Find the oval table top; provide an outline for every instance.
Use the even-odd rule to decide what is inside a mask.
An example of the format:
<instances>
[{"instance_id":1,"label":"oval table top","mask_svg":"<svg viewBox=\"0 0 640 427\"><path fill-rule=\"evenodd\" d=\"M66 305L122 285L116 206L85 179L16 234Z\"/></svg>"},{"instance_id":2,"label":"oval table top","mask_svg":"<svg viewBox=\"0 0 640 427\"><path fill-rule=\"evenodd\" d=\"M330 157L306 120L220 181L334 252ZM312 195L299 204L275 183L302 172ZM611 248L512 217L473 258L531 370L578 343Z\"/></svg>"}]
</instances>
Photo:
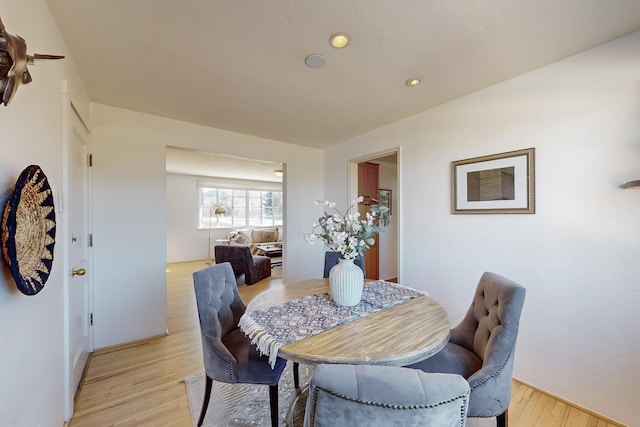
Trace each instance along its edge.
<instances>
[{"instance_id":1,"label":"oval table top","mask_svg":"<svg viewBox=\"0 0 640 427\"><path fill-rule=\"evenodd\" d=\"M441 350L449 342L450 322L447 313L439 303L428 296L423 295L394 306L357 319L304 339L281 347L278 356L288 360L304 364L332 363L351 364L372 364L402 366L414 363L427 358ZM328 279L313 279L300 282L290 283L272 288L256 296L247 307L247 311L261 310L293 300L307 295L329 293Z\"/></svg>"}]
</instances>

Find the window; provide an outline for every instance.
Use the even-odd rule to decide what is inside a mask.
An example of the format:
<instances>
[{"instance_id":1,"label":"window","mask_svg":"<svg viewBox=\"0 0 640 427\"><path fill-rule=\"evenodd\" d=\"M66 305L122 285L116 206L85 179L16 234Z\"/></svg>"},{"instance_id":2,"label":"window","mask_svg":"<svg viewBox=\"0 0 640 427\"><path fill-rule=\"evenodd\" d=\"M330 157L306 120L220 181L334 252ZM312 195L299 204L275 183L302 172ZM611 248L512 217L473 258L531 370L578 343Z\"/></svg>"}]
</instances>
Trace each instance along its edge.
<instances>
[{"instance_id":1,"label":"window","mask_svg":"<svg viewBox=\"0 0 640 427\"><path fill-rule=\"evenodd\" d=\"M200 228L227 228L247 226L270 226L283 224L283 194L281 190L276 191L271 189L256 189L260 186L243 186L246 188L224 188L232 186L221 186L199 184L200 196L199 223Z\"/></svg>"}]
</instances>

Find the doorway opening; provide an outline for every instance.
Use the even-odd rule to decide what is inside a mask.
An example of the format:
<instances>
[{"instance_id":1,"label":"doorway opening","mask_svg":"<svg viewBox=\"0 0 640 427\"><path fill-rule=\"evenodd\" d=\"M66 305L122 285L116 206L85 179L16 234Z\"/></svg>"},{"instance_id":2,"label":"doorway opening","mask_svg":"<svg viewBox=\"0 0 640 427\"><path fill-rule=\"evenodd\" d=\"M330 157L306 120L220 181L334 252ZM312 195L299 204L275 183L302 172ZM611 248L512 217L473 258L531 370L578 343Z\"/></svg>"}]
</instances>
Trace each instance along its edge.
<instances>
[{"instance_id":1,"label":"doorway opening","mask_svg":"<svg viewBox=\"0 0 640 427\"><path fill-rule=\"evenodd\" d=\"M401 210L400 149L399 147L376 153L350 160L349 165L349 200L355 199L365 187L377 186L374 194L368 195L378 200L388 200L390 210L388 224L376 239L377 251L368 251L373 259L368 259L365 252L365 267L367 271L367 278L397 281L401 279L400 227L401 227L400 215ZM365 180L369 184L363 185ZM376 264L370 267L366 265ZM370 175L374 175L373 180Z\"/></svg>"},{"instance_id":2,"label":"doorway opening","mask_svg":"<svg viewBox=\"0 0 640 427\"><path fill-rule=\"evenodd\" d=\"M274 229L277 234L261 233L282 243L284 233L285 175L285 165L281 162L254 159L168 146L166 150L166 215L167 263L185 262L202 260L209 264L214 263L214 246L233 243L250 243L245 241L232 241L231 236L239 230ZM281 255L278 259L272 259L272 272L282 274L284 266Z\"/></svg>"}]
</instances>

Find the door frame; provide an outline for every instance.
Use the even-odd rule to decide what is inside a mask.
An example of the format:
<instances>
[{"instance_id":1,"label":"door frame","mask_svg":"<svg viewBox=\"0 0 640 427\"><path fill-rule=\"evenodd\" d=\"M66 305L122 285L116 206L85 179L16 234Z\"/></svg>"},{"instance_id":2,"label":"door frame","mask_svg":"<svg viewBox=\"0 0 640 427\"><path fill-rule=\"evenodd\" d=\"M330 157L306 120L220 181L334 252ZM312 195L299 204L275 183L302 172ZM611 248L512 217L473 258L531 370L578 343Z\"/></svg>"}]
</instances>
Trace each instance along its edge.
<instances>
[{"instance_id":1,"label":"door frame","mask_svg":"<svg viewBox=\"0 0 640 427\"><path fill-rule=\"evenodd\" d=\"M91 153L91 130L75 105L69 92L68 81L62 80L62 192L58 193L58 211L62 216L63 223L61 240L63 248L63 271L67 274L63 274L64 334L64 422L70 422L74 411L75 390L73 382L73 357L70 340L70 308L69 304L71 272L70 257L70 235L69 214L66 210L70 188L69 181L69 153L72 134L72 120L78 120L87 132L87 153ZM91 168L87 166L87 198L86 202L87 210L86 214L87 228L90 234L93 229L93 197L91 177ZM88 312L93 314L93 252L89 249L87 262ZM94 342L93 327L88 326L89 356L94 351ZM88 360L84 370L88 366Z\"/></svg>"},{"instance_id":2,"label":"door frame","mask_svg":"<svg viewBox=\"0 0 640 427\"><path fill-rule=\"evenodd\" d=\"M401 150L400 146L350 159L348 165L348 200L354 200L358 195L358 164L364 162L372 161L383 157L395 154L397 162L396 178L397 182L397 191L393 198L394 208L394 212L393 219L396 223L397 227L397 251L398 281L402 283L403 268L402 267L402 217L402 176L401 169L402 165L401 156Z\"/></svg>"}]
</instances>

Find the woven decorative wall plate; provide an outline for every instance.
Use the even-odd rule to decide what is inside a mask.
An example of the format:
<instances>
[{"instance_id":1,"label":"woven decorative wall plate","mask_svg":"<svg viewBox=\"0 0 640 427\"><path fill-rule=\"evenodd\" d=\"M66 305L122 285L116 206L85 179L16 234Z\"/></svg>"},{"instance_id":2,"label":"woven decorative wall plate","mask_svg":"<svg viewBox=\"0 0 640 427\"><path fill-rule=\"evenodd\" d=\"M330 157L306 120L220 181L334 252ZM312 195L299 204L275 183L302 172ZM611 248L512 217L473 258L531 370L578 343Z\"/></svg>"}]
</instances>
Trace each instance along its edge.
<instances>
[{"instance_id":1,"label":"woven decorative wall plate","mask_svg":"<svg viewBox=\"0 0 640 427\"><path fill-rule=\"evenodd\" d=\"M30 165L22 172L17 180L15 189L8 201L3 212L0 237L2 245L3 257L8 264L13 277L19 290L26 295L35 295L42 289L49 276L52 265L56 230L54 202L52 192L46 176L40 167L36 165Z\"/></svg>"}]
</instances>

